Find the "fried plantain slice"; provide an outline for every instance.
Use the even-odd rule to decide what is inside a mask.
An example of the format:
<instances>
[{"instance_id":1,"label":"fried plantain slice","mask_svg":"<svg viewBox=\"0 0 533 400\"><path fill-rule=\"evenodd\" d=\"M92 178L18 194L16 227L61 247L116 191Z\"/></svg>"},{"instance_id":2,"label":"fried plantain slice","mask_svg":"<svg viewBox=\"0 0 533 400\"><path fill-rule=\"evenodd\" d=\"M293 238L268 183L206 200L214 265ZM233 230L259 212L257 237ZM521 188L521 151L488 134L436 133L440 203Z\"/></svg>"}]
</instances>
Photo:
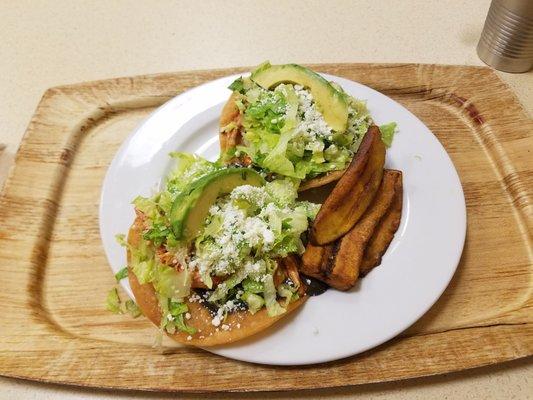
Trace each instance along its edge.
<instances>
[{"instance_id":1,"label":"fried plantain slice","mask_svg":"<svg viewBox=\"0 0 533 400\"><path fill-rule=\"evenodd\" d=\"M367 132L356 154L345 172L321 207L311 229L310 241L316 245L325 245L338 239L348 232L361 217L364 213L374 198L383 176L383 167L385 159L385 146L381 139L381 135L378 126L372 125Z\"/></svg>"},{"instance_id":2,"label":"fried plantain slice","mask_svg":"<svg viewBox=\"0 0 533 400\"><path fill-rule=\"evenodd\" d=\"M306 247L305 251L302 256L302 263L300 267L300 270L303 274L311 276L324 281L322 270L322 266L327 260L326 251L329 249L330 245L322 246L318 246L308 243Z\"/></svg>"},{"instance_id":3,"label":"fried plantain slice","mask_svg":"<svg viewBox=\"0 0 533 400\"><path fill-rule=\"evenodd\" d=\"M301 272L316 278L339 290L347 290L354 286L356 281L359 276L364 254L365 248L377 226L390 208L395 198L398 181L401 181L401 172L392 170L385 170L381 184L373 202L361 219L353 227L347 234L333 243L325 246L317 246L310 243L307 246L302 258L303 263Z\"/></svg>"},{"instance_id":4,"label":"fried plantain slice","mask_svg":"<svg viewBox=\"0 0 533 400\"><path fill-rule=\"evenodd\" d=\"M397 179L396 184L394 197L391 205L387 212L378 225L369 241L364 253L363 260L360 267L360 275L364 276L374 268L380 264L383 255L388 248L400 224L401 220L403 200L403 190L402 175L400 171L396 171L399 175L399 179Z\"/></svg>"}]
</instances>

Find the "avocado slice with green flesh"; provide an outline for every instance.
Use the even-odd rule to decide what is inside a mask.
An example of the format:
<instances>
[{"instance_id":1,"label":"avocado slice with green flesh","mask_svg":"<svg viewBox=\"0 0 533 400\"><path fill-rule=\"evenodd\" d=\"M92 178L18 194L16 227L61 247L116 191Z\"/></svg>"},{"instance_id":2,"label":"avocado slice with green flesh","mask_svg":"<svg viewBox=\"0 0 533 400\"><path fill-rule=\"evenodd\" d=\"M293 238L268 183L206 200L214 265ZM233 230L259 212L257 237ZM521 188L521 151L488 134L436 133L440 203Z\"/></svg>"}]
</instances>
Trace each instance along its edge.
<instances>
[{"instance_id":1,"label":"avocado slice with green flesh","mask_svg":"<svg viewBox=\"0 0 533 400\"><path fill-rule=\"evenodd\" d=\"M262 186L265 182L262 176L255 171L247 168L226 168L228 169L217 170L194 181L174 200L170 214L170 220L173 232L176 238L181 241L189 242L197 236L205 220L210 208L220 196L230 193L235 187L243 185Z\"/></svg>"},{"instance_id":2,"label":"avocado slice with green flesh","mask_svg":"<svg viewBox=\"0 0 533 400\"><path fill-rule=\"evenodd\" d=\"M257 68L251 75L252 80L265 89L269 89L280 83L289 82L301 85L309 89L315 101L317 107L324 117L327 124L337 132L343 132L347 129L348 113L348 106L344 95L325 79L318 74L306 68L296 64L272 65L265 63Z\"/></svg>"}]
</instances>

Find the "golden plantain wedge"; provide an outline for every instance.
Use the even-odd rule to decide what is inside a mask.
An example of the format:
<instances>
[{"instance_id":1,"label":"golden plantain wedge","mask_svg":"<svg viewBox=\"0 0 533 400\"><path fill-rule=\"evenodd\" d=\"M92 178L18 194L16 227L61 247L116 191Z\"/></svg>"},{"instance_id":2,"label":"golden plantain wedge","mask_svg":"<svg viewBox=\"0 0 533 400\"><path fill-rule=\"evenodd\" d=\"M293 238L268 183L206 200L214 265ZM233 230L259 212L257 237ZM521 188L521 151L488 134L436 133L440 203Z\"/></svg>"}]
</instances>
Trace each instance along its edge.
<instances>
[{"instance_id":1,"label":"golden plantain wedge","mask_svg":"<svg viewBox=\"0 0 533 400\"><path fill-rule=\"evenodd\" d=\"M395 171L399 174L399 178L396 182L395 194L391 205L387 212L372 234L364 253L363 260L360 267L360 275L364 276L374 268L380 264L383 255L388 248L400 224L401 220L403 200L403 190L402 175L400 171Z\"/></svg>"},{"instance_id":2,"label":"golden plantain wedge","mask_svg":"<svg viewBox=\"0 0 533 400\"><path fill-rule=\"evenodd\" d=\"M363 262L366 246L380 222L387 213L395 198L397 189L401 187L401 172L392 170L386 170L383 175L383 179L373 202L364 215L345 236L331 244L324 246L317 246L310 243L307 246L302 258L301 272L305 274L316 278L339 290L347 290L353 287L360 274L360 269Z\"/></svg>"},{"instance_id":3,"label":"golden plantain wedge","mask_svg":"<svg viewBox=\"0 0 533 400\"><path fill-rule=\"evenodd\" d=\"M311 229L310 241L316 245L323 245L333 242L348 232L361 217L374 198L382 179L385 156L385 146L381 139L381 135L378 126L372 125L368 130L358 150L350 164L330 194L321 207Z\"/></svg>"}]
</instances>

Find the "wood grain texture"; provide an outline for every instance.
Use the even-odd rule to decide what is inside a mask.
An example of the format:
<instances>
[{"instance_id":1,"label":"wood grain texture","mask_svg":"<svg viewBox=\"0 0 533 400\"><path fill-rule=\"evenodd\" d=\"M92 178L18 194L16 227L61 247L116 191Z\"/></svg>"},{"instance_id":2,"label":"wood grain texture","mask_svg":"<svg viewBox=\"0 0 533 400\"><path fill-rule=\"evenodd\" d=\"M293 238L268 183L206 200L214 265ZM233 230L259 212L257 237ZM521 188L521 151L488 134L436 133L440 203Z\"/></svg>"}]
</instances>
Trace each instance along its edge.
<instances>
[{"instance_id":1,"label":"wood grain texture","mask_svg":"<svg viewBox=\"0 0 533 400\"><path fill-rule=\"evenodd\" d=\"M155 331L149 321L108 314L103 307L105 295L114 282L100 243L97 214L101 183L107 167L122 140L151 111L176 94L207 81L246 69L187 72L108 80L50 89L45 93L31 121L0 199L0 305L0 374L36 380L99 387L175 391L223 391L286 390L359 384L443 373L533 355L533 281L532 252L533 124L507 86L489 68L406 64L331 64L311 66L317 70L342 76L373 87L401 103L428 125L447 149L459 173L467 202L468 222L466 246L457 272L445 293L421 320L395 339L366 353L339 361L305 367L269 367L233 361L206 352L166 342L163 352L151 347ZM425 162L415 157L410 162Z\"/></svg>"}]
</instances>

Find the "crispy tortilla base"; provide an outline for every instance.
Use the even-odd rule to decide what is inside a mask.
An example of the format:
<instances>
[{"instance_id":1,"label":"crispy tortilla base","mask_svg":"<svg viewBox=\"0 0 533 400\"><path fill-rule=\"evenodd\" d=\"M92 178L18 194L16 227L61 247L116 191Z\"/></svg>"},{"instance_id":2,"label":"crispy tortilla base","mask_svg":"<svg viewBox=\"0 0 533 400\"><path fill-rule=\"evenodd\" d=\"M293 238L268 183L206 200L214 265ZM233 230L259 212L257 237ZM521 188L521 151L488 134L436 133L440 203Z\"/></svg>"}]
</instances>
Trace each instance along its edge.
<instances>
[{"instance_id":1,"label":"crispy tortilla base","mask_svg":"<svg viewBox=\"0 0 533 400\"><path fill-rule=\"evenodd\" d=\"M234 92L231 95L222 110L219 122L219 141L222 154L242 143L242 117L235 103L238 94ZM302 182L298 190L300 192L325 185L340 179L346 170L333 171L311 179ZM227 163L238 163L246 165L244 161L237 158L227 160ZM223 130L232 122L236 123L236 127L228 131Z\"/></svg>"},{"instance_id":2,"label":"crispy tortilla base","mask_svg":"<svg viewBox=\"0 0 533 400\"><path fill-rule=\"evenodd\" d=\"M338 181L343 175L346 171L346 169L342 169L344 170L339 170L331 172L326 173L322 175L302 182L298 188L298 192L303 192L315 188L324 186L332 182Z\"/></svg>"},{"instance_id":3,"label":"crispy tortilla base","mask_svg":"<svg viewBox=\"0 0 533 400\"><path fill-rule=\"evenodd\" d=\"M241 129L242 125L240 112L235 102L237 99L238 94L234 92L227 101L222 110L219 122L219 139L221 152L224 153L230 149L242 143L242 138ZM228 126L232 122L236 123L236 127L228 131L224 131L224 128Z\"/></svg>"},{"instance_id":4,"label":"crispy tortilla base","mask_svg":"<svg viewBox=\"0 0 533 400\"><path fill-rule=\"evenodd\" d=\"M191 318L185 322L199 331L193 335L182 332L167 335L176 341L184 344L205 347L231 343L246 338L264 330L280 319L289 314L301 305L307 300L307 296L303 296L298 300L290 304L287 308L287 312L279 316L273 317L268 316L265 308L253 315L246 311L235 312L228 315L223 324L229 326L229 330L224 330L220 327L216 327L211 323L212 317L208 310L197 302L192 303L187 301ZM140 284L130 266L128 272L129 281L136 301L145 316L156 326L160 326L161 318L161 312L155 292L152 284ZM138 217L128 232L128 243L134 247L138 246L142 231L142 222ZM128 250L128 266L130 262L130 254Z\"/></svg>"}]
</instances>

